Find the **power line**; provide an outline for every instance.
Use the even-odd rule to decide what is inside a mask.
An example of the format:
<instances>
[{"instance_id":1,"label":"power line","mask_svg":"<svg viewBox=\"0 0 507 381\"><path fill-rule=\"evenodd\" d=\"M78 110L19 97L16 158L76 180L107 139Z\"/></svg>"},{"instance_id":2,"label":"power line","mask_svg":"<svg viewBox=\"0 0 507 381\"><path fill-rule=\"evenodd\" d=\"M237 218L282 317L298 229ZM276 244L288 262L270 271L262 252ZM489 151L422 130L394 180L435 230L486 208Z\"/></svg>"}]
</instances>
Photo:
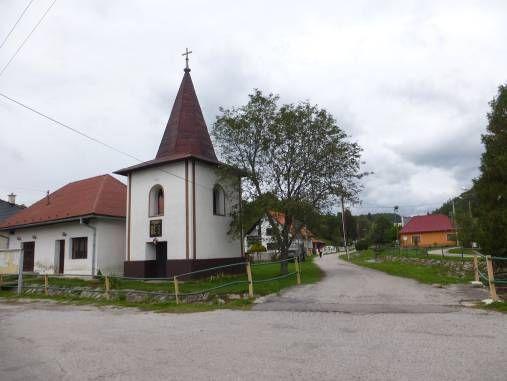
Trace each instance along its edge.
<instances>
[{"instance_id":1,"label":"power line","mask_svg":"<svg viewBox=\"0 0 507 381\"><path fill-rule=\"evenodd\" d=\"M42 16L27 36L23 41L15 52L11 57L9 60L0 71L0 77L1 77L7 68L17 55L29 39L31 36L42 22L53 6L56 2L58 0L53 0Z\"/></svg>"},{"instance_id":2,"label":"power line","mask_svg":"<svg viewBox=\"0 0 507 381\"><path fill-rule=\"evenodd\" d=\"M141 163L145 161L138 158L109 144L104 142L85 133L64 123L59 121L52 117L37 110L32 107L25 104L0 92L0 96L30 111L52 122L57 125L77 134L114 151L137 161ZM184 177L170 172L160 168L156 168L165 173L180 179L184 181L188 181L190 183L194 183L190 180L188 180ZM197 185L209 190L214 189L205 185L194 182Z\"/></svg>"},{"instance_id":3,"label":"power line","mask_svg":"<svg viewBox=\"0 0 507 381\"><path fill-rule=\"evenodd\" d=\"M8 33L0 45L0 49L2 49L2 48L5 44L16 27L23 17L26 12L33 2L35 0L30 0L20 15L17 20Z\"/></svg>"}]
</instances>

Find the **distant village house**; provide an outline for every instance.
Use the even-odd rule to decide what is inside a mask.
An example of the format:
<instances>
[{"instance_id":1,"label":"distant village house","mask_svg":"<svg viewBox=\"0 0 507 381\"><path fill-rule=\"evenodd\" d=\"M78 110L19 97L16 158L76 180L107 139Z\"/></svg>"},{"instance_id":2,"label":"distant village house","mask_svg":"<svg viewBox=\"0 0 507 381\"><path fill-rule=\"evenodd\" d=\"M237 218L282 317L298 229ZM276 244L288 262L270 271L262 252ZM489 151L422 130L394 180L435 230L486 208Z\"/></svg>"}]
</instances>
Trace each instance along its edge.
<instances>
[{"instance_id":1,"label":"distant village house","mask_svg":"<svg viewBox=\"0 0 507 381\"><path fill-rule=\"evenodd\" d=\"M439 214L435 215L425 215L412 217L403 227L400 232L400 245L403 247L420 247L443 246L456 246L456 231L449 217Z\"/></svg>"}]
</instances>

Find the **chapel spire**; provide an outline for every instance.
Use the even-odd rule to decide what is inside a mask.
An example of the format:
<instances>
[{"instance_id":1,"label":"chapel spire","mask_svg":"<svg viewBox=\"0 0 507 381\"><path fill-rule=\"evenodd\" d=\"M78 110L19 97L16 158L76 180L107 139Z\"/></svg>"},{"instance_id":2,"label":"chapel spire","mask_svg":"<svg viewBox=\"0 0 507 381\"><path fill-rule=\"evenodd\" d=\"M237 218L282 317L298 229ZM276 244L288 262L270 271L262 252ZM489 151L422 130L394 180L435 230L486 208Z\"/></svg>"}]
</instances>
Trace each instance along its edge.
<instances>
[{"instance_id":1,"label":"chapel spire","mask_svg":"<svg viewBox=\"0 0 507 381\"><path fill-rule=\"evenodd\" d=\"M191 156L205 160L214 162L218 162L199 103L190 74L190 69L188 65L188 55L193 52L186 49L185 55L186 65L183 78L174 102L172 110L162 139L155 159L170 159L174 157Z\"/></svg>"}]
</instances>

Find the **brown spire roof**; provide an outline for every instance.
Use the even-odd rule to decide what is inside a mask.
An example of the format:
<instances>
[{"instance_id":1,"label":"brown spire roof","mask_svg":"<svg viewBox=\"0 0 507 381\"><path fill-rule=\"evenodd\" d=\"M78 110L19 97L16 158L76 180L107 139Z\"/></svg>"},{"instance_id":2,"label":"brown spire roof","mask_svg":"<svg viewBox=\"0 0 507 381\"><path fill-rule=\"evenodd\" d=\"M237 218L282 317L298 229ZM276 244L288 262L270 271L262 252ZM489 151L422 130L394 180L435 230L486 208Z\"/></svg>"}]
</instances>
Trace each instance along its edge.
<instances>
[{"instance_id":1,"label":"brown spire roof","mask_svg":"<svg viewBox=\"0 0 507 381\"><path fill-rule=\"evenodd\" d=\"M176 96L170 116L155 159L120 170L114 173L125 175L135 170L192 157L207 162L219 164L207 128L197 97L190 74L190 69L186 68L180 87Z\"/></svg>"},{"instance_id":2,"label":"brown spire roof","mask_svg":"<svg viewBox=\"0 0 507 381\"><path fill-rule=\"evenodd\" d=\"M184 69L185 73L175 100L156 158L159 159L176 155L194 155L200 157L207 158L212 161L217 161L214 150L195 91L190 74L190 69Z\"/></svg>"}]
</instances>

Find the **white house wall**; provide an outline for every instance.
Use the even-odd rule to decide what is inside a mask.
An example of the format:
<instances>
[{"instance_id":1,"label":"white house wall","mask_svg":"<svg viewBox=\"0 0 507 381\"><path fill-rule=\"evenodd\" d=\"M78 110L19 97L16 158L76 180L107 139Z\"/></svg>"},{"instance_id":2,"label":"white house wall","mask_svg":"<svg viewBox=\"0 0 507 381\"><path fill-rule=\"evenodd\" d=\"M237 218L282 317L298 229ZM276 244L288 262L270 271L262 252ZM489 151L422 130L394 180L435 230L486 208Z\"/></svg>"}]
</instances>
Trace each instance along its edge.
<instances>
[{"instance_id":1,"label":"white house wall","mask_svg":"<svg viewBox=\"0 0 507 381\"><path fill-rule=\"evenodd\" d=\"M263 217L257 225L253 228L248 236L258 237L258 233L259 223L260 223L261 236L259 242L266 248L269 243L276 243L275 237L267 235L267 229L271 228L271 225L269 221L266 217ZM293 240L288 250L292 250L297 251L300 247L303 243L303 247L307 250L311 250L313 246L312 239L304 239L300 237L293 238ZM246 250L249 248L247 242L247 238L246 236L244 242ZM278 224L279 228L281 229L283 225Z\"/></svg>"},{"instance_id":2,"label":"white house wall","mask_svg":"<svg viewBox=\"0 0 507 381\"><path fill-rule=\"evenodd\" d=\"M14 234L9 237L9 249L20 249L23 242L34 242L34 272L55 274L58 269L58 254L56 241L65 240L64 274L92 274L93 244L93 230L77 221L16 229ZM123 268L125 225L124 221L113 220L91 219L89 224L97 228L96 245L96 267L104 273L123 273ZM80 237L87 237L87 259L71 259L71 239Z\"/></svg>"},{"instance_id":3,"label":"white house wall","mask_svg":"<svg viewBox=\"0 0 507 381\"><path fill-rule=\"evenodd\" d=\"M97 262L97 268L104 274L123 274L123 268L125 248L126 223L124 219L98 219L95 225L97 229L97 240L96 244Z\"/></svg>"},{"instance_id":4,"label":"white house wall","mask_svg":"<svg viewBox=\"0 0 507 381\"><path fill-rule=\"evenodd\" d=\"M34 271L41 273L48 273L52 274L56 272L57 257L56 240L65 240L65 252L64 273L69 274L91 274L91 269L92 253L93 235L91 230L85 226L81 225L78 221L33 227L29 227L21 229L16 229L15 233L9 241L9 249L17 249L21 248L23 242L35 242L34 247ZM77 238L80 237L88 237L87 259L71 259L70 243L72 238ZM62 235L66 232L66 236ZM34 240L33 236L37 237Z\"/></svg>"}]
</instances>

